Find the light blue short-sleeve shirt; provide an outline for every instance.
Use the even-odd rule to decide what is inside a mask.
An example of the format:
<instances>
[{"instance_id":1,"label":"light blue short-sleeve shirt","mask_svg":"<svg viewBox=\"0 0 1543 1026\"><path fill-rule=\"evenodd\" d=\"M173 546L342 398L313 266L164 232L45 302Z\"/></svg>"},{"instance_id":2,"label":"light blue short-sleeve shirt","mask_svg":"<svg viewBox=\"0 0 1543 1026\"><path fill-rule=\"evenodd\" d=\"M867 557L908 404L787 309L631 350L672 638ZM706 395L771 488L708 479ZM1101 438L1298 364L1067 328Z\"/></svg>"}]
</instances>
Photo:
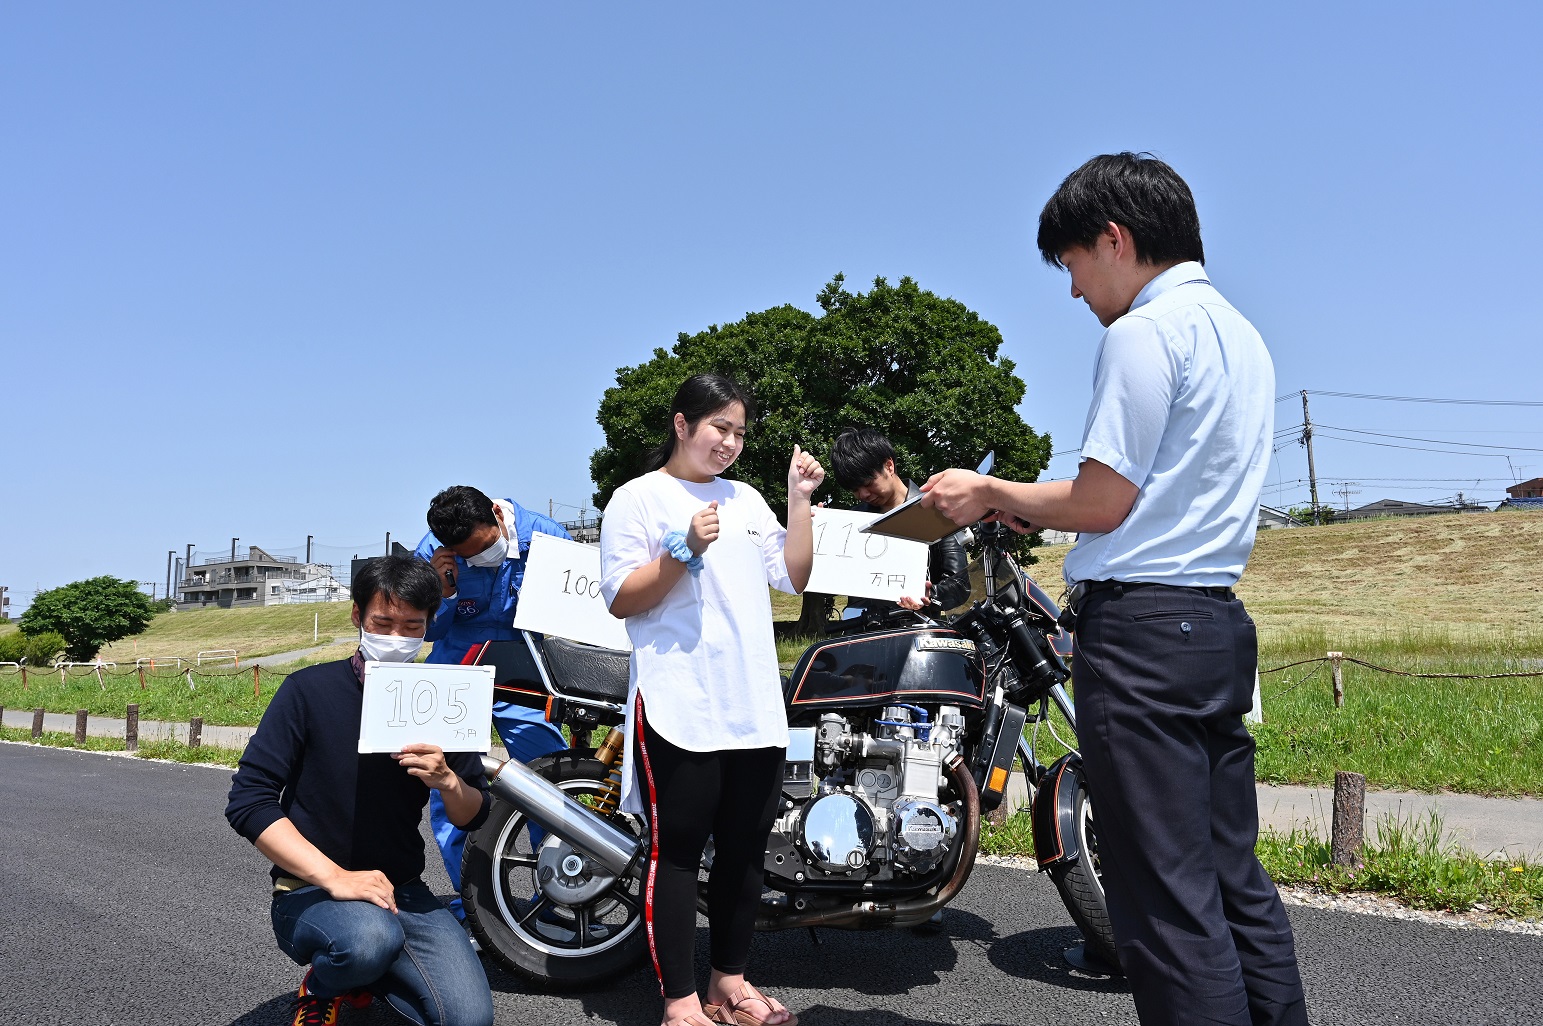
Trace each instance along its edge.
<instances>
[{"instance_id":1,"label":"light blue short-sleeve shirt","mask_svg":"<svg viewBox=\"0 0 1543 1026\"><path fill-rule=\"evenodd\" d=\"M1273 365L1259 333L1214 289L1200 264L1186 261L1159 274L1137 295L1130 310L1107 328L1095 358L1093 393L1080 455L1108 466L1140 488L1134 506L1122 525L1107 533L1082 533L1063 564L1066 583L1099 580L1143 581L1188 586L1230 586L1238 581L1254 543L1260 495L1271 455L1275 388Z\"/></svg>"}]
</instances>

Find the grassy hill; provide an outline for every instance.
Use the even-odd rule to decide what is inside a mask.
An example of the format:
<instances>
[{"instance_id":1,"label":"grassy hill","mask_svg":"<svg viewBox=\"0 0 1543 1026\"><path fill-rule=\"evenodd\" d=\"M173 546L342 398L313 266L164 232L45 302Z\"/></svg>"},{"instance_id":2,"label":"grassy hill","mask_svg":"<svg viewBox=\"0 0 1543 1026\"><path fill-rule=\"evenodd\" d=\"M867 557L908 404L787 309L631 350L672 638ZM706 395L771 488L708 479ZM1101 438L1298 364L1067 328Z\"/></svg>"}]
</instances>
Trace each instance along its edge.
<instances>
[{"instance_id":1,"label":"grassy hill","mask_svg":"<svg viewBox=\"0 0 1543 1026\"><path fill-rule=\"evenodd\" d=\"M1461 514L1376 520L1262 532L1237 590L1259 626L1262 642L1319 631L1338 643L1390 634L1425 633L1482 643L1518 642L1531 649L1543 638L1543 514L1505 511L1491 514ZM1039 561L1027 570L1053 597L1062 592L1061 568L1068 545L1036 549Z\"/></svg>"},{"instance_id":2,"label":"grassy hill","mask_svg":"<svg viewBox=\"0 0 1543 1026\"><path fill-rule=\"evenodd\" d=\"M1423 634L1450 644L1507 645L1530 651L1543 648L1543 515L1519 512L1376 520L1261 533L1239 589L1260 627L1262 641L1272 649L1289 638L1320 635L1340 646L1396 635ZM136 656L191 656L199 650L235 647L243 658L310 647L314 615L320 614L320 642L352 633L347 602L224 610L216 609L160 614L143 635L104 648L103 658L131 664ZM1038 562L1027 569L1053 597L1062 593L1061 568L1067 545L1037 549ZM775 616L790 620L798 615L798 600L773 592ZM1320 648L1316 641L1296 647Z\"/></svg>"},{"instance_id":3,"label":"grassy hill","mask_svg":"<svg viewBox=\"0 0 1543 1026\"><path fill-rule=\"evenodd\" d=\"M350 621L351 604L344 602L170 612L157 615L144 633L103 648L100 658L130 664L138 657L190 657L200 650L235 648L241 658L297 650L331 642L334 637L356 633ZM318 642L313 643L313 617L319 616Z\"/></svg>"}]
</instances>

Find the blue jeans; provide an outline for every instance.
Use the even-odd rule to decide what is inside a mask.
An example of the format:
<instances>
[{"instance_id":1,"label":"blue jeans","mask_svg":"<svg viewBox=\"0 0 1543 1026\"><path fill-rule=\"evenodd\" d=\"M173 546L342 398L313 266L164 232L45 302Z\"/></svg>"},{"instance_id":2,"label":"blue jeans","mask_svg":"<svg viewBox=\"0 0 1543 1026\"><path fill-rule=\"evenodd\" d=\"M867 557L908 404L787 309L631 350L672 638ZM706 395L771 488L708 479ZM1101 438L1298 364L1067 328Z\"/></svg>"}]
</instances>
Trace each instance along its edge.
<instances>
[{"instance_id":1,"label":"blue jeans","mask_svg":"<svg viewBox=\"0 0 1543 1026\"><path fill-rule=\"evenodd\" d=\"M511 758L523 763L567 749L567 743L558 729L546 720L544 711L506 702L495 702L493 708L493 722ZM432 830L453 888L459 892L461 881L461 868L466 832L455 826L449 820L438 790L431 790L429 805ZM457 920L464 920L465 916L460 897L456 897L449 905ZM533 846L540 844L544 834L532 823L531 838Z\"/></svg>"},{"instance_id":2,"label":"blue jeans","mask_svg":"<svg viewBox=\"0 0 1543 1026\"><path fill-rule=\"evenodd\" d=\"M396 888L397 914L365 901L335 901L320 887L310 886L274 897L271 908L272 925L280 948L298 964L312 966L310 990L320 996L333 997L350 990L368 989L414 1022L431 1026L491 1026L494 1013L487 977L461 926L420 880Z\"/></svg>"}]
</instances>

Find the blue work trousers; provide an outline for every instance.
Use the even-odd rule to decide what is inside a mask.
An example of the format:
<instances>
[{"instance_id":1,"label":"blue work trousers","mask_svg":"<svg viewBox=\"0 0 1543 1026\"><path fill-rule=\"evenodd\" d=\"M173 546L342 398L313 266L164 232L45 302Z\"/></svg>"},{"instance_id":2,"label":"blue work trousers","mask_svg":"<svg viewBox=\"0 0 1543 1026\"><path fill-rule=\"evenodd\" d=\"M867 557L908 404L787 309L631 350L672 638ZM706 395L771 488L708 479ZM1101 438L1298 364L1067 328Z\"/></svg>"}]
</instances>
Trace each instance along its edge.
<instances>
[{"instance_id":1,"label":"blue work trousers","mask_svg":"<svg viewBox=\"0 0 1543 1026\"><path fill-rule=\"evenodd\" d=\"M396 914L367 901L337 901L320 887L310 886L274 896L271 908L272 926L280 948L298 964L312 966L309 989L320 997L335 997L351 990L369 990L413 1022L430 1026L491 1026L494 1014L488 979L463 929L420 880L395 888Z\"/></svg>"},{"instance_id":2,"label":"blue work trousers","mask_svg":"<svg viewBox=\"0 0 1543 1026\"><path fill-rule=\"evenodd\" d=\"M565 750L568 746L560 731L546 720L544 711L506 702L495 702L493 709L493 722L511 758L526 764L545 755ZM432 830L453 888L458 892L461 884L461 867L466 833L449 821L439 791L431 790L429 806ZM464 920L465 915L460 897L456 897L449 905L457 920ZM543 835L532 825L532 845L539 845Z\"/></svg>"}]
</instances>

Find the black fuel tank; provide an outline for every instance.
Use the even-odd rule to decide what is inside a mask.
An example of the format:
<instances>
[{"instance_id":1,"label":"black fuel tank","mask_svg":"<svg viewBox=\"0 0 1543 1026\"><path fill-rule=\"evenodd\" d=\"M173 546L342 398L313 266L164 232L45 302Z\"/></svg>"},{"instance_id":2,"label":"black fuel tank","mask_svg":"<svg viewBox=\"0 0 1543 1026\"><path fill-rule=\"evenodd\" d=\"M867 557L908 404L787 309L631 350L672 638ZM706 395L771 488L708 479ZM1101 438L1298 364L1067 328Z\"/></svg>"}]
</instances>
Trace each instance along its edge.
<instances>
[{"instance_id":1,"label":"black fuel tank","mask_svg":"<svg viewBox=\"0 0 1543 1026\"><path fill-rule=\"evenodd\" d=\"M868 633L816 643L801 656L788 680L785 695L790 710L838 706L858 706L924 702L941 702L978 710L983 704L984 674L975 643L952 630L940 628L919 628Z\"/></svg>"}]
</instances>

